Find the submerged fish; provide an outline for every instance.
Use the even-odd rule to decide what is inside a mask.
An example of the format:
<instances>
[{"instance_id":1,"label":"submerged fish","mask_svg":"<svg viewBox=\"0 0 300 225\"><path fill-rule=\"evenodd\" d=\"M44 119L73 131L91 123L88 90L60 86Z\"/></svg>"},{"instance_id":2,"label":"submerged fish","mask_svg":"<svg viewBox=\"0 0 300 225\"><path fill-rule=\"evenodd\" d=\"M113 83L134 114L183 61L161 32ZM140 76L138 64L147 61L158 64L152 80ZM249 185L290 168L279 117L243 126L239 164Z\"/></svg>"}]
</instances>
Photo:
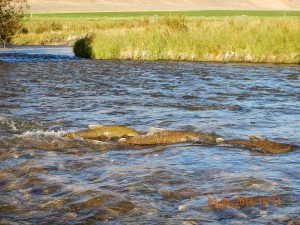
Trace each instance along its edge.
<instances>
[{"instance_id":1,"label":"submerged fish","mask_svg":"<svg viewBox=\"0 0 300 225\"><path fill-rule=\"evenodd\" d=\"M169 144L173 144L183 142L200 142L206 144L210 144L215 143L215 141L217 137L215 134L204 134L196 132L188 131L162 130L164 131L153 132L148 134L132 137L119 139L119 143L123 145L148 145Z\"/></svg>"},{"instance_id":2,"label":"submerged fish","mask_svg":"<svg viewBox=\"0 0 300 225\"><path fill-rule=\"evenodd\" d=\"M75 138L80 137L86 139L90 139L102 141L109 141L114 139L118 139L124 137L132 137L140 135L141 134L137 131L133 129L127 127L119 126L114 126L94 125L90 125L88 130L86 130L75 132L68 133L63 136L65 138Z\"/></svg>"},{"instance_id":3,"label":"submerged fish","mask_svg":"<svg viewBox=\"0 0 300 225\"><path fill-rule=\"evenodd\" d=\"M217 142L222 143L233 145L237 145L242 146L256 150L260 151L264 153L270 153L274 154L285 153L295 150L298 146L288 144L280 143L268 140L260 137L253 136L249 138L251 139L249 140L229 140L217 139Z\"/></svg>"}]
</instances>

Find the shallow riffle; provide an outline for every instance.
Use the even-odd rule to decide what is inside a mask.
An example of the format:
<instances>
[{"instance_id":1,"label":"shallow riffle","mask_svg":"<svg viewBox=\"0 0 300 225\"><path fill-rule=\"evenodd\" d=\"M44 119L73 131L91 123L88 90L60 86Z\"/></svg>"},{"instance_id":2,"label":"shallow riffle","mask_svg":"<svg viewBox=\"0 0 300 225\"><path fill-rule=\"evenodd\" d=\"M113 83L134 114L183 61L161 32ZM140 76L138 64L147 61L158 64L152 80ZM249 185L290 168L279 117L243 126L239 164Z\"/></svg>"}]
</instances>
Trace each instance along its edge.
<instances>
[{"instance_id":1,"label":"shallow riffle","mask_svg":"<svg viewBox=\"0 0 300 225\"><path fill-rule=\"evenodd\" d=\"M124 125L145 133L151 128L213 132L228 138L246 138L251 135L256 135L280 142L300 145L299 126L300 73L299 66L250 64L228 64L173 62L147 62L79 60L61 51L62 56L69 56L73 60L57 59L46 61L34 60L29 63L25 60L16 60L8 64L0 64L0 220L4 224L147 224L286 224L290 221L300 221L299 149L290 153L275 155L268 155L240 148L231 148L227 146L207 146L191 143L183 143L174 145L121 148L112 143L97 144L79 139L66 141L62 136L67 132L85 129L90 124ZM254 204L243 204L242 198L252 199ZM230 198L231 204L227 205L221 202L223 197ZM209 204L214 197L221 203L215 206ZM55 55L56 47L46 53Z\"/></svg>"}]
</instances>

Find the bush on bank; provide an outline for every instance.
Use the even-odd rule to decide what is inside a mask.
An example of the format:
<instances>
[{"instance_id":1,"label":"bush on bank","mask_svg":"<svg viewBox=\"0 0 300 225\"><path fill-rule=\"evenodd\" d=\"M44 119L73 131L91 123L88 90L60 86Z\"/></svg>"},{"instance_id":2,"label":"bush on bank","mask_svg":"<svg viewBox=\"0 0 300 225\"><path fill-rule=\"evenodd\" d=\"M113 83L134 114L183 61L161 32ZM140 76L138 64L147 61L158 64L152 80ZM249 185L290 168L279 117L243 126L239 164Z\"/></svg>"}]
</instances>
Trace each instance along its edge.
<instances>
[{"instance_id":1,"label":"bush on bank","mask_svg":"<svg viewBox=\"0 0 300 225\"><path fill-rule=\"evenodd\" d=\"M94 54L93 53L93 49L92 45L95 38L94 36L87 36L85 37L80 39L76 41L74 45L73 50L76 56L86 58L95 58Z\"/></svg>"}]
</instances>

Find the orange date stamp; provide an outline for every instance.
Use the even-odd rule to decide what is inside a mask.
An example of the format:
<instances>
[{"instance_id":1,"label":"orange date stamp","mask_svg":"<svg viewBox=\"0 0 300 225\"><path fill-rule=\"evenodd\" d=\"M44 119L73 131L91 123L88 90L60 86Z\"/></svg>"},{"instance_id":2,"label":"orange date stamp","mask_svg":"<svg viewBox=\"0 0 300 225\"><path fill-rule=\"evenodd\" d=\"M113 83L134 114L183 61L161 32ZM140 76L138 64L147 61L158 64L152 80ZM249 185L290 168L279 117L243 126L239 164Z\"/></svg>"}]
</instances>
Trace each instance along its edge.
<instances>
[{"instance_id":1,"label":"orange date stamp","mask_svg":"<svg viewBox=\"0 0 300 225\"><path fill-rule=\"evenodd\" d=\"M254 206L281 206L281 201L280 196L260 196L258 197L232 197L234 198L228 197L223 197L220 199L213 197L209 197L208 200L208 206L234 207L234 206L238 207L247 206L249 207Z\"/></svg>"}]
</instances>

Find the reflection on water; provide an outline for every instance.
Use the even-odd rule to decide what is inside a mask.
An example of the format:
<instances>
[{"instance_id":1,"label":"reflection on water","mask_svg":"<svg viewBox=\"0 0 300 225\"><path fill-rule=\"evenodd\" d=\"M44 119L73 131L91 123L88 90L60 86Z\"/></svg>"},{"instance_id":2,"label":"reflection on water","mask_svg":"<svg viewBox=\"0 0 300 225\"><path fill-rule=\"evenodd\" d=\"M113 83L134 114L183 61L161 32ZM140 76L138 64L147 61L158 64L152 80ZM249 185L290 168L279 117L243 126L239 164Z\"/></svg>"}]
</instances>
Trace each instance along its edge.
<instances>
[{"instance_id":1,"label":"reflection on water","mask_svg":"<svg viewBox=\"0 0 300 225\"><path fill-rule=\"evenodd\" d=\"M84 129L89 124L126 125L145 133L150 127L211 132L230 138L245 138L249 135L258 135L282 142L300 145L300 103L300 66L185 63L77 60L67 51L62 51L52 60L34 60L30 63L23 59L14 58L10 64L0 64L0 221L4 224L97 224L101 223L122 224L285 224L300 217L299 149L292 153L277 155L265 155L236 148L184 144L143 148L139 147L121 148L112 143L101 144L79 140L63 140L62 135L69 131ZM246 197L257 200L253 205L239 204L208 206L208 200L215 197L219 200L228 196L234 202L236 198ZM54 55L58 48L47 48L42 55ZM18 55L36 50L24 47L24 51L15 51ZM265 197L269 197L266 206L258 201ZM280 207L272 202L272 198L281 200ZM75 60L62 60L68 56Z\"/></svg>"}]
</instances>

